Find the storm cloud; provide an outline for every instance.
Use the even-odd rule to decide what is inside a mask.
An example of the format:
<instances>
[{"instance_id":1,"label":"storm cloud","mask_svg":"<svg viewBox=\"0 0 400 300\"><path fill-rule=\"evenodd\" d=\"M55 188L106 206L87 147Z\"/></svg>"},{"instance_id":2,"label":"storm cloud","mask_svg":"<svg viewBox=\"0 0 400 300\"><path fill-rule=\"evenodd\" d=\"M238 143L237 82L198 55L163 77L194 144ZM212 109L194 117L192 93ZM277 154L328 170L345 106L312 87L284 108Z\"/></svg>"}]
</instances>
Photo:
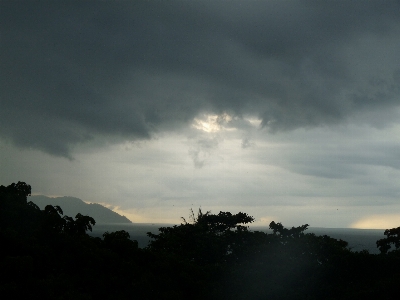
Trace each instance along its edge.
<instances>
[{"instance_id":1,"label":"storm cloud","mask_svg":"<svg viewBox=\"0 0 400 300\"><path fill-rule=\"evenodd\" d=\"M261 119L261 126L272 132L308 128L345 122L361 122L376 126L384 126L397 121L400 90L400 3L396 1L212 1L130 1L123 2L20 1L0 1L0 15L1 23L0 136L20 147L37 149L58 156L72 157L74 147L99 137L127 141L151 139L157 133L178 130L191 124L198 115L204 113L219 115L226 113L239 119L249 115ZM198 159L200 150L192 150L193 160ZM250 145L244 138L243 147Z\"/></svg>"}]
</instances>

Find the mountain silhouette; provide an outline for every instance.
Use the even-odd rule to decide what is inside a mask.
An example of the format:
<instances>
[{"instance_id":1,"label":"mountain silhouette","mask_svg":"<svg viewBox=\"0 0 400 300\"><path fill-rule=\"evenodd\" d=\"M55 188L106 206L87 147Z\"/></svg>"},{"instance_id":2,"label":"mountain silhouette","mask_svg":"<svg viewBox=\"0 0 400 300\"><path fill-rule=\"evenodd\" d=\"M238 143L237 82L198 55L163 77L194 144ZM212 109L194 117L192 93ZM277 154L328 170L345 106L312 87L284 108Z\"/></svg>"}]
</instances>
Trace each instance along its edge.
<instances>
[{"instance_id":1,"label":"mountain silhouette","mask_svg":"<svg viewBox=\"0 0 400 300\"><path fill-rule=\"evenodd\" d=\"M32 202L39 206L40 209L44 209L46 205L57 205L61 207L63 211L64 215L67 215L71 217L75 217L77 213L81 213L83 215L87 215L95 219L96 223L132 223L129 219L99 204L94 203L88 204L78 198L65 196L53 198L42 195L37 195L27 198Z\"/></svg>"}]
</instances>

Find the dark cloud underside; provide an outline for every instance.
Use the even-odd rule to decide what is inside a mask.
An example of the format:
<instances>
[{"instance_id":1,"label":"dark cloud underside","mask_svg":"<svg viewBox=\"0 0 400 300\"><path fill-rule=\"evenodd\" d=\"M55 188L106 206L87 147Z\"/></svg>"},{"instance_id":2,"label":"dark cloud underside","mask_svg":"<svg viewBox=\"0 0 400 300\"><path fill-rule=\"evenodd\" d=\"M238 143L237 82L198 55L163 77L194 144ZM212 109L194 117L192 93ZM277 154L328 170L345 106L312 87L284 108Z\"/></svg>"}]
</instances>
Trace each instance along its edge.
<instances>
[{"instance_id":1,"label":"dark cloud underside","mask_svg":"<svg viewBox=\"0 0 400 300\"><path fill-rule=\"evenodd\" d=\"M399 105L400 63L398 52L400 45L400 3L395 1L163 1L101 2L27 1L0 1L1 32L0 135L23 147L33 147L55 155L70 156L74 145L84 142L96 136L112 136L130 140L150 138L154 132L175 129L188 124L199 112L228 113L238 115L251 114L261 118L264 125L274 131L336 123L350 118L361 111L391 110Z\"/></svg>"}]
</instances>

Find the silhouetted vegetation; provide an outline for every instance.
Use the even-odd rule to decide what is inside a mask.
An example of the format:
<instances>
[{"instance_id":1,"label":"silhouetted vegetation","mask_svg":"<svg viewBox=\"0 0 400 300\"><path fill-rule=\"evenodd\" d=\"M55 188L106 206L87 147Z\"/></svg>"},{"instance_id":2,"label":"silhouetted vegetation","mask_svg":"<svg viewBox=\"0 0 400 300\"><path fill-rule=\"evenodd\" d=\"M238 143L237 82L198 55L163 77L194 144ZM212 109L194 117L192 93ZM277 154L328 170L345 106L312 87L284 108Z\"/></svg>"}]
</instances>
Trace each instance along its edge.
<instances>
[{"instance_id":1,"label":"silhouetted vegetation","mask_svg":"<svg viewBox=\"0 0 400 300\"><path fill-rule=\"evenodd\" d=\"M384 231L384 236L385 234L386 238L378 240L376 243L378 248L381 252L382 253L387 253L391 248L391 244L394 244L396 250L400 249L400 227L396 227L398 228L388 229Z\"/></svg>"},{"instance_id":2,"label":"silhouetted vegetation","mask_svg":"<svg viewBox=\"0 0 400 300\"><path fill-rule=\"evenodd\" d=\"M271 233L249 230L248 225L255 219L245 213L220 212L216 214L199 210L197 214L192 211L189 221L184 220L180 225L159 228L159 233L147 233L152 239L146 248L140 249L137 242L132 240L126 231L104 232L103 239L87 235L96 221L92 218L78 213L74 218L64 215L61 207L48 205L42 210L27 199L31 192L31 186L19 181L8 186L0 186L0 271L1 275L0 292L2 299L38 298L45 299L238 299L396 299L400 277L400 249L399 228L385 230L386 238L376 242L382 254L373 255L365 251L353 252L348 249L347 242L329 237L306 233L309 224L286 229L281 223L270 222ZM390 252L392 243L396 249Z\"/></svg>"}]
</instances>

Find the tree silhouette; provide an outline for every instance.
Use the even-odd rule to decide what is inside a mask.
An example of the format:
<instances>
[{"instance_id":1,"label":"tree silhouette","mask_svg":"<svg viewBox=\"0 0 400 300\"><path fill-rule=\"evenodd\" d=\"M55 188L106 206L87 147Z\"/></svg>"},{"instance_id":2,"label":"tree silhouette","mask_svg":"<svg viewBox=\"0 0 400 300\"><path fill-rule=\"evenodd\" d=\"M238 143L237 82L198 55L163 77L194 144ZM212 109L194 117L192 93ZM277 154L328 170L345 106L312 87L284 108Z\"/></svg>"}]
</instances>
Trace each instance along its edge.
<instances>
[{"instance_id":1,"label":"tree silhouette","mask_svg":"<svg viewBox=\"0 0 400 300\"><path fill-rule=\"evenodd\" d=\"M132 255L136 253L138 249L138 242L135 240L131 240L129 233L124 230L112 232L110 233L106 231L103 235L103 246L123 256L128 256Z\"/></svg>"},{"instance_id":2,"label":"tree silhouette","mask_svg":"<svg viewBox=\"0 0 400 300\"><path fill-rule=\"evenodd\" d=\"M386 229L384 232L384 236L385 234L386 238L381 239L376 242L377 246L381 253L385 254L390 250L392 246L391 244L394 244L396 250L400 248L400 227L396 227L398 228Z\"/></svg>"},{"instance_id":3,"label":"tree silhouette","mask_svg":"<svg viewBox=\"0 0 400 300\"><path fill-rule=\"evenodd\" d=\"M242 238L244 234L249 232L247 227L239 224L247 224L253 222L254 218L244 213L231 214L230 212L220 212L216 215L208 211L204 214L200 208L196 217L191 210L191 224L183 218L184 223L170 227L163 227L159 228L160 234L146 233L153 239L148 246L151 251L163 251L168 252L198 263L217 263L226 262L229 257L235 254L235 249L239 247L243 240Z\"/></svg>"},{"instance_id":4,"label":"tree silhouette","mask_svg":"<svg viewBox=\"0 0 400 300\"><path fill-rule=\"evenodd\" d=\"M37 230L37 225L40 212L39 208L32 202L27 202L27 198L31 193L31 186L23 182L16 183L13 183L8 186L0 186L0 228L9 228L17 231L24 235L31 235L33 231Z\"/></svg>"},{"instance_id":5,"label":"tree silhouette","mask_svg":"<svg viewBox=\"0 0 400 300\"><path fill-rule=\"evenodd\" d=\"M161 227L158 234L148 233L152 240L146 248L140 250L136 241L131 240L127 231L105 232L102 239L92 237L87 234L95 224L95 219L78 213L74 218L63 215L62 207L47 205L43 211L26 199L31 194L31 186L19 181L8 186L0 186L0 286L1 295L5 299L20 299L39 296L43 299L129 299L134 291L137 298L144 299L355 299L395 299L398 295L398 283L400 279L400 251L393 251L386 255L370 255L368 251L352 252L347 248L347 242L306 232L308 224L297 227L285 228L281 223L270 222L271 232L250 231L247 225L255 220L245 213L220 212L216 214L199 210L195 215L192 209L188 221L182 217L182 224L169 227ZM382 253L386 253L394 246L398 250L400 246L400 227L386 230L384 238L376 242Z\"/></svg>"},{"instance_id":6,"label":"tree silhouette","mask_svg":"<svg viewBox=\"0 0 400 300\"><path fill-rule=\"evenodd\" d=\"M82 235L86 234L86 231L92 231L92 226L96 223L94 219L88 216L83 216L82 214L78 213L75 218L75 221L72 217L66 216L64 216L65 223L64 227L64 231L68 234L75 235Z\"/></svg>"}]
</instances>

